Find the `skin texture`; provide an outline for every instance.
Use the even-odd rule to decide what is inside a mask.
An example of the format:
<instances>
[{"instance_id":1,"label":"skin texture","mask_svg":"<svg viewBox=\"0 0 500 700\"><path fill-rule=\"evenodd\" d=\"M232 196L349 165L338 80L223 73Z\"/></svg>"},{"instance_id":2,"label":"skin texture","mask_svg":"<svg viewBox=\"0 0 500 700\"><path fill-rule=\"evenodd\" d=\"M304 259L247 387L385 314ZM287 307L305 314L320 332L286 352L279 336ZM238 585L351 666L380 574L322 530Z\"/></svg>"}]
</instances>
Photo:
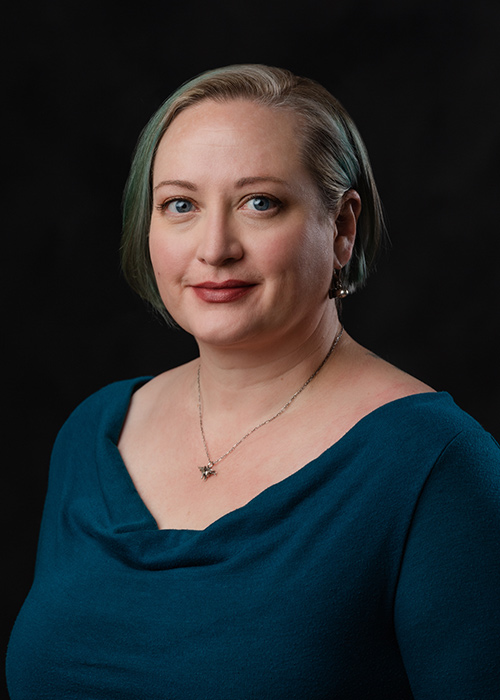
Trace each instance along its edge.
<instances>
[{"instance_id":1,"label":"skin texture","mask_svg":"<svg viewBox=\"0 0 500 700\"><path fill-rule=\"evenodd\" d=\"M332 216L328 216L321 205L312 179L300 161L296 143L299 136L293 115L254 105L242 100L223 104L206 101L182 113L174 122L160 143L154 167L154 209L150 232L150 252L162 300L177 322L203 344L253 350L268 347L270 343L296 342L309 336L318 325L331 324L334 320L326 301L334 266L338 268L347 262L356 228L341 237L335 251L336 224ZM215 293L201 297L198 285L205 283L218 284L230 280L239 280L252 286L243 296L231 303L217 303ZM344 204L345 210L358 202L356 193L350 193ZM256 206L269 207L259 211Z\"/></svg>"},{"instance_id":2,"label":"skin texture","mask_svg":"<svg viewBox=\"0 0 500 700\"><path fill-rule=\"evenodd\" d=\"M206 100L178 114L160 143L153 171L154 204L150 230L150 254L162 300L176 321L196 338L201 358L157 376L133 395L118 446L137 491L161 528L203 529L218 518L243 505L271 485L297 471L328 448L365 415L384 403L429 388L369 353L344 333L333 355L315 379L283 415L250 436L216 468L218 474L202 484L198 467L207 463L199 426L196 376L200 366L204 427L211 458L216 460L253 427L277 413L321 363L340 329L335 303L327 297L333 270L345 266L351 254L361 203L358 193L348 190L334 215L325 213L311 177L300 161L300 133L293 115L240 100L219 103Z\"/></svg>"}]
</instances>

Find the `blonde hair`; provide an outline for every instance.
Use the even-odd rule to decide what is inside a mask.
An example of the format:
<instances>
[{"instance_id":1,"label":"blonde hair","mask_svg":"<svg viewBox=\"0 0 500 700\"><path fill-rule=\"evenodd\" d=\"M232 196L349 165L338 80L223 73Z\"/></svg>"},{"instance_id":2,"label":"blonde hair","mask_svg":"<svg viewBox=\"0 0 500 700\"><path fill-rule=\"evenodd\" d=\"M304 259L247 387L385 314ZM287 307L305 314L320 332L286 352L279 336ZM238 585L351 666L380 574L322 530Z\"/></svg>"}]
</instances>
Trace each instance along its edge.
<instances>
[{"instance_id":1,"label":"blonde hair","mask_svg":"<svg viewBox=\"0 0 500 700\"><path fill-rule=\"evenodd\" d=\"M352 187L361 196L362 208L358 223L356 239L351 259L342 272L342 284L352 292L363 285L374 263L384 232L382 208L364 143L353 121L339 102L322 86L314 80L297 76L287 70L258 64L242 64L208 71L184 84L163 103L145 127L138 141L124 193L123 208L123 230L121 252L124 275L130 286L167 320L172 320L160 297L149 254L148 236L152 211L152 174L156 151L163 135L178 114L192 105L204 100L225 101L236 99L246 99L271 108L289 110L297 116L301 125L301 143L297 144L302 159L312 176L326 211L335 212L344 193Z\"/></svg>"}]
</instances>

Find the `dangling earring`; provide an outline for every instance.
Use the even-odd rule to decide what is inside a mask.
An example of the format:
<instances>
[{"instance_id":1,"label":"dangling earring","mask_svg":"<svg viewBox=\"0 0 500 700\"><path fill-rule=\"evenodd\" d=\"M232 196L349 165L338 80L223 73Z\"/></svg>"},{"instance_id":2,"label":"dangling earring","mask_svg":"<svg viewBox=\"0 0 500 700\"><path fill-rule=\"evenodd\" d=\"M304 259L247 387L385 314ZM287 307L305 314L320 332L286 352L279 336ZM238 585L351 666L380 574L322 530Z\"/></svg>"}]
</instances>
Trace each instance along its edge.
<instances>
[{"instance_id":1,"label":"dangling earring","mask_svg":"<svg viewBox=\"0 0 500 700\"><path fill-rule=\"evenodd\" d=\"M338 271L334 269L332 280L329 290L328 294L330 299L334 298L336 299L340 299L344 298L350 294L350 293L347 287L345 287L341 279L342 267Z\"/></svg>"}]
</instances>

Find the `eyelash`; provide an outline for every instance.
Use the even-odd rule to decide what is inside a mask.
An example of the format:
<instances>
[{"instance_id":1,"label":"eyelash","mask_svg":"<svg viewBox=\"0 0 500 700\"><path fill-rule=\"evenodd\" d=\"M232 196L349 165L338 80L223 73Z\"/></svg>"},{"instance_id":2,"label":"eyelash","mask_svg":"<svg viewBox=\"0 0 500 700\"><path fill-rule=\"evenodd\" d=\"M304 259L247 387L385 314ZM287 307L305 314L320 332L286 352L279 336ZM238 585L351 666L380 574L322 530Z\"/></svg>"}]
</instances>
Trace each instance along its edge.
<instances>
[{"instance_id":1,"label":"eyelash","mask_svg":"<svg viewBox=\"0 0 500 700\"><path fill-rule=\"evenodd\" d=\"M188 198L184 197L173 197L168 199L156 206L157 209L162 212L166 211L167 208L170 203L177 201L185 201L191 203L194 207L194 203Z\"/></svg>"},{"instance_id":2,"label":"eyelash","mask_svg":"<svg viewBox=\"0 0 500 700\"><path fill-rule=\"evenodd\" d=\"M243 204L245 204L254 199L268 199L271 203L275 205L275 209L278 210L282 209L283 203L277 198L263 193L259 194L253 194L244 199Z\"/></svg>"},{"instance_id":3,"label":"eyelash","mask_svg":"<svg viewBox=\"0 0 500 700\"><path fill-rule=\"evenodd\" d=\"M244 199L241 206L242 206L252 200L261 198L268 199L271 203L275 205L276 210L279 210L283 208L283 204L280 200L275 197L265 194L260 194L258 193L250 195ZM161 212L165 212L171 203L177 201L185 201L190 203L194 206L196 206L192 200L186 197L173 197L166 200L160 204L155 207Z\"/></svg>"}]
</instances>

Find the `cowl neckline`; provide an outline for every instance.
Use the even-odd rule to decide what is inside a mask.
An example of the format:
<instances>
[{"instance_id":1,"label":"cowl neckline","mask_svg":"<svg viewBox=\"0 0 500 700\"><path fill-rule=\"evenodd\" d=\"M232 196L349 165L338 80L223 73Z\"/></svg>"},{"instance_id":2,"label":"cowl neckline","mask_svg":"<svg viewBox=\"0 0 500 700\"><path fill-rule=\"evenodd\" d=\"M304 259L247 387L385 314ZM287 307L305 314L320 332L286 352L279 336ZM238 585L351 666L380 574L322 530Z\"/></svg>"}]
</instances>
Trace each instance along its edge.
<instances>
[{"instance_id":1,"label":"cowl neckline","mask_svg":"<svg viewBox=\"0 0 500 700\"><path fill-rule=\"evenodd\" d=\"M237 527L240 537L244 529L249 527L254 535L257 527L267 528L267 519L281 519L292 505L291 501L302 498L310 488L317 488L317 482L330 477L334 471L333 464L340 468L349 458L359 441L365 442L379 421L386 422L391 413L400 409L401 404L420 405L437 402L454 402L448 392L427 392L408 396L386 403L364 416L339 439L322 453L285 478L267 487L245 504L218 518L203 529L159 529L157 523L139 494L122 458L117 445L133 393L149 381L152 377L139 378L118 383L118 393L105 409L101 426L96 443L96 459L102 491L111 520L113 533L117 537L134 537L138 532L152 541L163 541L167 538L180 544L185 541L195 538L210 540L218 532L229 532Z\"/></svg>"}]
</instances>

